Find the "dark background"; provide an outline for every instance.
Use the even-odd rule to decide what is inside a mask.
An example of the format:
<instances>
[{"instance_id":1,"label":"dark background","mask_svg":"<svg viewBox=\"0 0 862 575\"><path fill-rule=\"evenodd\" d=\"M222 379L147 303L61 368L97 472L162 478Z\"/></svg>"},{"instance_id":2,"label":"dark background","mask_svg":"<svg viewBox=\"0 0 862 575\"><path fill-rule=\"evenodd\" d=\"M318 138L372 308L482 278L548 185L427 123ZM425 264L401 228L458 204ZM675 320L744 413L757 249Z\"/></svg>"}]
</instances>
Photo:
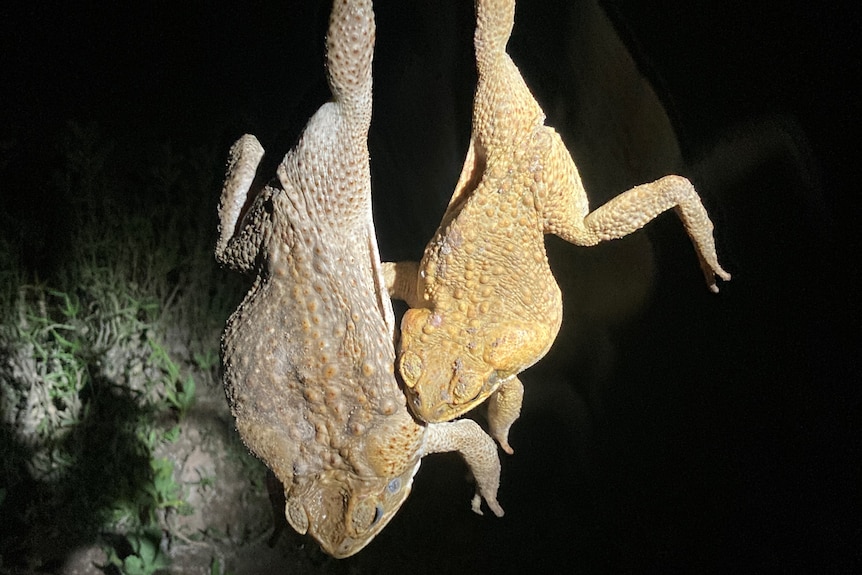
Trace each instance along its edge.
<instances>
[{"instance_id":1,"label":"dark background","mask_svg":"<svg viewBox=\"0 0 862 575\"><path fill-rule=\"evenodd\" d=\"M601 3L668 110L696 182L714 218L720 259L733 278L716 297L704 289L681 225L670 215L647 227L656 269L648 300L623 321L566 326L551 355L523 375L527 390L523 415L511 433L515 456L505 457L500 500L507 513L503 519L473 517L462 503L471 495L461 464L443 455L428 459L402 512L353 564L360 572L412 569L416 572L520 572L530 568L585 572L763 571L859 573L862 568L862 421L859 359L858 220L859 17L848 3L748 3L609 0ZM217 145L223 152L243 132L255 133L271 153L288 149L308 118L327 97L322 65L327 3L290 1L232 4L137 2L127 6L6 4L0 10L0 136L26 158L16 186L0 182L4 204L12 215L55 210L55 199L40 193L41 156L66 120L95 120L106 133L133 143L137 137L169 140L178 146ZM440 0L412 3L379 0L375 6L379 31L375 65L375 114L370 138L377 224L384 258L416 258L438 222L466 150L472 90L472 7L470 1ZM545 105L567 93L568 73L555 54L567 40L567 1L520 1L510 51L548 114L549 125L562 125L560 108ZM763 129L781 132L792 145L747 170L758 139L745 136ZM601 292L612 279L586 271L584 280ZM576 298L566 295L567 319L583 316ZM218 188L199 202L215 218ZM590 190L594 206L622 190ZM573 329L593 342L568 347Z\"/></svg>"}]
</instances>

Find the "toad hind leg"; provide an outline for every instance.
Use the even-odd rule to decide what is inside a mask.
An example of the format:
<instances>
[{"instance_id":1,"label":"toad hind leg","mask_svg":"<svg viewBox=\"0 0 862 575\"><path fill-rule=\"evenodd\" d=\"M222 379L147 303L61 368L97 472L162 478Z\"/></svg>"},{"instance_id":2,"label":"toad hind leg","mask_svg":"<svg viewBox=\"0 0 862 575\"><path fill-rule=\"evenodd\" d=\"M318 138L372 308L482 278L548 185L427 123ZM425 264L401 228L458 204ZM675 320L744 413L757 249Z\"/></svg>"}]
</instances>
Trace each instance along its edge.
<instances>
[{"instance_id":1,"label":"toad hind leg","mask_svg":"<svg viewBox=\"0 0 862 575\"><path fill-rule=\"evenodd\" d=\"M715 275L728 282L731 277L718 263L713 235L713 225L694 187L688 179L677 175L669 175L652 182L637 186L615 197L588 214L586 194L571 158L559 157L552 164L571 166L569 176L550 181L543 208L546 233L552 233L576 245L590 246L606 240L621 238L639 229L665 211L673 208L682 222L695 247L706 282L711 291L718 292ZM569 155L558 135L551 145L551 155Z\"/></svg>"}]
</instances>

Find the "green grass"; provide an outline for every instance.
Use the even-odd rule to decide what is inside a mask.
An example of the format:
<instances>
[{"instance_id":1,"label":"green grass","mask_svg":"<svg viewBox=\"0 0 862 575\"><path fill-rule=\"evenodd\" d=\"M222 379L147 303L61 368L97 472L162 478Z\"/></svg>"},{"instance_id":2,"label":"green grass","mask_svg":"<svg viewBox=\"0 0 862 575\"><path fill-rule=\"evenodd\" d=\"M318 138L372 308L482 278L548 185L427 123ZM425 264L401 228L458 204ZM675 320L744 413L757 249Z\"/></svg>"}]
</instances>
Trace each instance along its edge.
<instances>
[{"instance_id":1,"label":"green grass","mask_svg":"<svg viewBox=\"0 0 862 575\"><path fill-rule=\"evenodd\" d=\"M48 567L70 549L100 541L110 548L109 561L114 570L131 575L155 572L169 565L160 545L171 535L164 519L166 511L190 513L171 460L155 455L161 446L178 439L183 419L193 407L199 384L214 384L218 363L216 335L238 297L240 284L216 268L211 254L215 231L215 204L222 163L211 150L178 151L167 145L123 146L102 136L96 126L70 123L62 135L48 183L51 198L61 203L62 232L47 240L38 234L37 220L17 220L4 209L0 237L0 517L0 566ZM5 159L0 171L14 169Z\"/></svg>"}]
</instances>

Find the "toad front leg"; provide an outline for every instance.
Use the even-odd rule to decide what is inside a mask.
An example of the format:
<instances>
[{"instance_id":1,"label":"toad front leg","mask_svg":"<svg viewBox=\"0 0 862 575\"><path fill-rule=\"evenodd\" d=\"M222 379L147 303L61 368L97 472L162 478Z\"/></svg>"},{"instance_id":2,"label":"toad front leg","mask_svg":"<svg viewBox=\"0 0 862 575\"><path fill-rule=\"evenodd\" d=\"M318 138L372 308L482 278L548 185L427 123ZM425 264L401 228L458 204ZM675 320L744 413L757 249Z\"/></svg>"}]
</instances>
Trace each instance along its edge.
<instances>
[{"instance_id":1,"label":"toad front leg","mask_svg":"<svg viewBox=\"0 0 862 575\"><path fill-rule=\"evenodd\" d=\"M505 452L511 455L514 451L508 442L508 434L511 427L520 415L524 392L524 386L516 375L503 382L497 390L488 399L488 413L489 433L500 445Z\"/></svg>"},{"instance_id":2,"label":"toad front leg","mask_svg":"<svg viewBox=\"0 0 862 575\"><path fill-rule=\"evenodd\" d=\"M452 422L428 424L425 439L424 454L458 451L465 460L476 481L476 493L472 501L472 511L481 515L481 499L484 498L488 506L497 517L502 517L505 513L496 498L499 485L501 467L496 446L493 441L476 422L469 419L463 419Z\"/></svg>"}]
</instances>

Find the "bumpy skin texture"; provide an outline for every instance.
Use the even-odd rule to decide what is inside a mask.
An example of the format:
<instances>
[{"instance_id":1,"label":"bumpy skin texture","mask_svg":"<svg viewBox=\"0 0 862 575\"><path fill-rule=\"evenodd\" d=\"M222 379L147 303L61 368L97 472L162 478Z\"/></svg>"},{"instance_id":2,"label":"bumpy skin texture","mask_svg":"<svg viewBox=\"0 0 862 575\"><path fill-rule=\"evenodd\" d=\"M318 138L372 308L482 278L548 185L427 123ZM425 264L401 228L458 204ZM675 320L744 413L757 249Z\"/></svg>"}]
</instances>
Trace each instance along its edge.
<instances>
[{"instance_id":1,"label":"bumpy skin texture","mask_svg":"<svg viewBox=\"0 0 862 575\"><path fill-rule=\"evenodd\" d=\"M449 205L420 262L385 263L385 276L390 295L406 301L411 308L403 318L398 364L413 412L423 421L438 422L456 418L489 398L489 420L491 433L509 454L508 430L519 414L524 389L516 375L544 357L559 331L562 315L561 294L548 265L543 236L549 232L582 247L631 234L668 209L675 209L694 245L709 289L716 291L715 275L727 281L731 276L718 265L712 232L713 226L691 182L675 174L628 190L591 212L576 166L557 132L544 125L544 115L505 49L514 21L514 0L477 0L477 23L474 40L478 75L471 139L466 160Z\"/></svg>"},{"instance_id":2,"label":"bumpy skin texture","mask_svg":"<svg viewBox=\"0 0 862 575\"><path fill-rule=\"evenodd\" d=\"M472 508L479 514L482 496L497 516L503 513L496 499L500 468L495 442L472 421L425 425L413 420L394 375L394 317L384 285L372 220L367 135L371 114L371 67L375 29L371 0L334 0L327 38L327 69L333 100L322 106L310 120L299 141L278 166L276 180L258 186L256 171L264 152L255 137L246 134L231 149L220 205L220 236L215 250L217 261L255 277L252 288L229 319L222 340L225 391L240 434L249 449L267 464L285 488L287 522L299 532L312 535L327 553L339 558L352 555L369 543L407 498L422 455L440 451L460 451L478 482Z\"/></svg>"}]
</instances>

